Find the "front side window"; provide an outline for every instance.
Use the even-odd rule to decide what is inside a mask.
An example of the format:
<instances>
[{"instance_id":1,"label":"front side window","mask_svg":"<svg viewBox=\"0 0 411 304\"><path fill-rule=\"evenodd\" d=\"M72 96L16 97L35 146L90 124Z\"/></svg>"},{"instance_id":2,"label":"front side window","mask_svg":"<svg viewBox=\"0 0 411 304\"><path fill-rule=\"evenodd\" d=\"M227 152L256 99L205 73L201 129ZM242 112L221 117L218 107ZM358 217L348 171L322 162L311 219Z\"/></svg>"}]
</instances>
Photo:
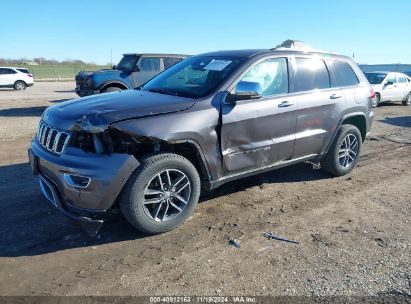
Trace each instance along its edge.
<instances>
[{"instance_id":1,"label":"front side window","mask_svg":"<svg viewBox=\"0 0 411 304\"><path fill-rule=\"evenodd\" d=\"M128 71L133 71L136 66L138 60L138 56L134 55L125 55L121 60L117 66L118 71L119 70Z\"/></svg>"},{"instance_id":2,"label":"front side window","mask_svg":"<svg viewBox=\"0 0 411 304\"><path fill-rule=\"evenodd\" d=\"M330 78L326 67L324 61L320 59L306 58L296 58L296 66L295 83L294 88L295 92L310 91L310 90L330 88Z\"/></svg>"},{"instance_id":3,"label":"front side window","mask_svg":"<svg viewBox=\"0 0 411 304\"><path fill-rule=\"evenodd\" d=\"M327 61L327 65L330 71L333 76L333 78L331 78L331 86L334 87L342 87L358 85L359 81L355 73L349 64L345 62L339 61Z\"/></svg>"},{"instance_id":4,"label":"front side window","mask_svg":"<svg viewBox=\"0 0 411 304\"><path fill-rule=\"evenodd\" d=\"M175 64L181 61L183 59L179 58L165 57L164 59L163 57L164 69L168 69L169 68Z\"/></svg>"},{"instance_id":5,"label":"front side window","mask_svg":"<svg viewBox=\"0 0 411 304\"><path fill-rule=\"evenodd\" d=\"M160 58L158 57L143 57L140 62L139 65L140 70L146 72L155 72L160 71Z\"/></svg>"},{"instance_id":6,"label":"front side window","mask_svg":"<svg viewBox=\"0 0 411 304\"><path fill-rule=\"evenodd\" d=\"M141 90L171 95L196 98L205 97L215 90L243 63L247 60L247 58L226 56L192 56L174 65L145 84Z\"/></svg>"},{"instance_id":7,"label":"front side window","mask_svg":"<svg viewBox=\"0 0 411 304\"><path fill-rule=\"evenodd\" d=\"M259 83L262 89L262 96L266 96L282 94L288 93L288 77L287 60L284 58L275 58L271 59L268 59L254 66L240 81L255 82Z\"/></svg>"}]
</instances>

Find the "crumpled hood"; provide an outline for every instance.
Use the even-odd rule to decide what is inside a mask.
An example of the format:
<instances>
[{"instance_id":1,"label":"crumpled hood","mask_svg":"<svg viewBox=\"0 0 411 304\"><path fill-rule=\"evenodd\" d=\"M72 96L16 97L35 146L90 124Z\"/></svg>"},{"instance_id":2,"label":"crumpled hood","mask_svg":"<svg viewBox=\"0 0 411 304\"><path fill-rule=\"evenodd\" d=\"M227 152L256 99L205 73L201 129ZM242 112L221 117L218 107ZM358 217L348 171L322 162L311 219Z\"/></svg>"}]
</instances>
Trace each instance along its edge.
<instances>
[{"instance_id":1,"label":"crumpled hood","mask_svg":"<svg viewBox=\"0 0 411 304\"><path fill-rule=\"evenodd\" d=\"M186 98L161 94L138 90L127 90L123 91L97 95L70 100L51 107L47 108L43 115L43 119L48 125L53 126L58 129L75 131L82 130L95 133L104 131L111 123L134 118L175 112L187 109L194 105L195 100L190 98Z\"/></svg>"}]
</instances>

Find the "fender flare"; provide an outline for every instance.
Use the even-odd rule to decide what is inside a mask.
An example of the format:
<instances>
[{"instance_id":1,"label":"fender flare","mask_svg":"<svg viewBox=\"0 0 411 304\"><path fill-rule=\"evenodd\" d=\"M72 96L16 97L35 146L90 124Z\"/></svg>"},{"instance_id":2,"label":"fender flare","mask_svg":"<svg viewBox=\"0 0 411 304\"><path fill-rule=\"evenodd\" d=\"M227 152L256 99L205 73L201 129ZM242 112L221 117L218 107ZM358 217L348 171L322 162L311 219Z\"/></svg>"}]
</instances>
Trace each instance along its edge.
<instances>
[{"instance_id":1,"label":"fender flare","mask_svg":"<svg viewBox=\"0 0 411 304\"><path fill-rule=\"evenodd\" d=\"M116 80L115 81L111 80L109 81L107 81L103 83L99 86L99 90L102 91L107 87L113 84L120 85L126 88L127 89L129 89L129 86L124 82Z\"/></svg>"},{"instance_id":2,"label":"fender flare","mask_svg":"<svg viewBox=\"0 0 411 304\"><path fill-rule=\"evenodd\" d=\"M366 115L362 112L353 112L347 114L342 117L337 125L333 135L324 152L324 153L321 154L321 157L327 154L329 149L334 141L341 126L346 119L357 116L362 116L366 122ZM363 141L365 141L365 138L363 138ZM361 130L360 131L361 133Z\"/></svg>"}]
</instances>

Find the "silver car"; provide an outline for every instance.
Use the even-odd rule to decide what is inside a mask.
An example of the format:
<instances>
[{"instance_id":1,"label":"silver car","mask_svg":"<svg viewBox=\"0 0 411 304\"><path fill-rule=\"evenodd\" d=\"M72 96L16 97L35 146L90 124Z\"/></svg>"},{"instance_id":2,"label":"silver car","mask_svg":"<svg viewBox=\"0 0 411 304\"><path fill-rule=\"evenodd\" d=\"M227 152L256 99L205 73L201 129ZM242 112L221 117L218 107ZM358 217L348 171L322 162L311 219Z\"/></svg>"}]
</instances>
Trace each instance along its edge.
<instances>
[{"instance_id":1,"label":"silver car","mask_svg":"<svg viewBox=\"0 0 411 304\"><path fill-rule=\"evenodd\" d=\"M405 74L394 72L369 72L364 74L372 86L375 92L376 96L373 103L373 107L378 107L381 102L392 101L401 101L403 105L409 106L411 103L411 78Z\"/></svg>"}]
</instances>

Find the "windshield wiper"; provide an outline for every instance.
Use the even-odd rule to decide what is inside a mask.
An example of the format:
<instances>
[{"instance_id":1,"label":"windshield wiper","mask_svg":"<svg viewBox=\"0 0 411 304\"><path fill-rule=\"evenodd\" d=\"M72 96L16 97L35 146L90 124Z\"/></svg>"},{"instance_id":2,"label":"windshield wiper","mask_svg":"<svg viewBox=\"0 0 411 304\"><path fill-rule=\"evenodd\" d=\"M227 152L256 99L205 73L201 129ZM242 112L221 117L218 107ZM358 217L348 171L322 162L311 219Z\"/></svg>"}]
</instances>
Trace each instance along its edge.
<instances>
[{"instance_id":1,"label":"windshield wiper","mask_svg":"<svg viewBox=\"0 0 411 304\"><path fill-rule=\"evenodd\" d=\"M168 95L179 96L179 93L177 92L172 91L164 89L158 88L151 88L153 89L148 89L149 92L157 93L162 94Z\"/></svg>"}]
</instances>

